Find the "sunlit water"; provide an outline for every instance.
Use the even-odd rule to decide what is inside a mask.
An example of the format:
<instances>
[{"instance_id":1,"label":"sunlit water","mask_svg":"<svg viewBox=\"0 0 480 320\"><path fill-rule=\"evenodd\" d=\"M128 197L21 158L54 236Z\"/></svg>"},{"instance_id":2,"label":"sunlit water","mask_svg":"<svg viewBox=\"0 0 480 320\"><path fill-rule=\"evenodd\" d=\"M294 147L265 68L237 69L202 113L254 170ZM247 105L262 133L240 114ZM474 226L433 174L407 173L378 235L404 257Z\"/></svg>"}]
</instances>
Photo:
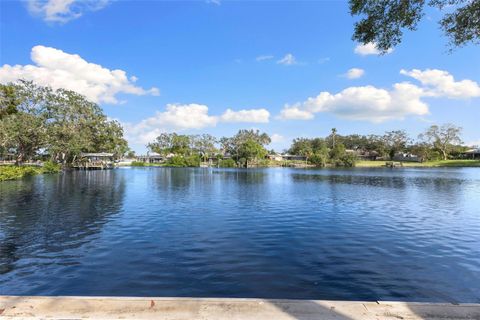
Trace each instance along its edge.
<instances>
[{"instance_id":1,"label":"sunlit water","mask_svg":"<svg viewBox=\"0 0 480 320\"><path fill-rule=\"evenodd\" d=\"M282 168L257 170L138 168L126 168L107 171L71 172L59 175L48 175L0 183L0 295L83 295L302 298L315 299L480 302L480 169L409 169L299 170Z\"/></svg>"}]
</instances>

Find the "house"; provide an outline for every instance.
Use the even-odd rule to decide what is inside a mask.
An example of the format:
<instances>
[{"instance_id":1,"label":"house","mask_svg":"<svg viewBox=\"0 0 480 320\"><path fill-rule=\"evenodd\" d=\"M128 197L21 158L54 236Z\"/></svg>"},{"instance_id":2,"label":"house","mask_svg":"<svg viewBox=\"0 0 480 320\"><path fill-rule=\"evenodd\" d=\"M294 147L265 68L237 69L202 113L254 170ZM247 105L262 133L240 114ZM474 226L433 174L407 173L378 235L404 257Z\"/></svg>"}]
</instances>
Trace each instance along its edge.
<instances>
[{"instance_id":1,"label":"house","mask_svg":"<svg viewBox=\"0 0 480 320\"><path fill-rule=\"evenodd\" d=\"M480 148L474 148L466 151L462 154L465 158L470 159L480 159Z\"/></svg>"},{"instance_id":2,"label":"house","mask_svg":"<svg viewBox=\"0 0 480 320\"><path fill-rule=\"evenodd\" d=\"M398 153L391 159L395 161L406 162L423 162L423 159L419 156L409 153Z\"/></svg>"},{"instance_id":3,"label":"house","mask_svg":"<svg viewBox=\"0 0 480 320\"><path fill-rule=\"evenodd\" d=\"M267 157L267 159L275 161L282 161L284 160L282 155L278 153L274 153L276 154L269 154L265 157Z\"/></svg>"},{"instance_id":4,"label":"house","mask_svg":"<svg viewBox=\"0 0 480 320\"><path fill-rule=\"evenodd\" d=\"M100 153L80 153L78 159L74 162L73 167L79 169L107 169L115 167L114 158L114 153L98 152Z\"/></svg>"},{"instance_id":5,"label":"house","mask_svg":"<svg viewBox=\"0 0 480 320\"><path fill-rule=\"evenodd\" d=\"M297 155L283 154L282 157L283 160L286 161L306 161L307 159L307 157L305 156Z\"/></svg>"},{"instance_id":6,"label":"house","mask_svg":"<svg viewBox=\"0 0 480 320\"><path fill-rule=\"evenodd\" d=\"M148 152L147 155L137 157L137 161L149 163L161 163L165 161L166 157L158 153L154 152Z\"/></svg>"}]
</instances>

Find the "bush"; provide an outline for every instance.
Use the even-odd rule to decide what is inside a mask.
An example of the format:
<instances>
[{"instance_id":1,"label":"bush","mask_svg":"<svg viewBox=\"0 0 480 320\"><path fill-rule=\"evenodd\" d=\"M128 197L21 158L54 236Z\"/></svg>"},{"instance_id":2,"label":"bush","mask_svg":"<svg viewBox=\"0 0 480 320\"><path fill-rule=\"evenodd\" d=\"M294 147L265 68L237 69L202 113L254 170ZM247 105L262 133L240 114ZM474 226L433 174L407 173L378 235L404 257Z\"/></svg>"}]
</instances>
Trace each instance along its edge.
<instances>
[{"instance_id":1,"label":"bush","mask_svg":"<svg viewBox=\"0 0 480 320\"><path fill-rule=\"evenodd\" d=\"M185 166L190 167L199 167L201 162L201 159L199 155L191 155L193 156L189 156L185 158L184 157Z\"/></svg>"},{"instance_id":2,"label":"bush","mask_svg":"<svg viewBox=\"0 0 480 320\"><path fill-rule=\"evenodd\" d=\"M24 177L31 176L42 173L42 169L30 166L0 166L0 181L19 179Z\"/></svg>"},{"instance_id":3,"label":"bush","mask_svg":"<svg viewBox=\"0 0 480 320\"><path fill-rule=\"evenodd\" d=\"M236 164L234 160L232 159L224 159L219 161L219 167L226 168L232 168L236 167Z\"/></svg>"},{"instance_id":4,"label":"bush","mask_svg":"<svg viewBox=\"0 0 480 320\"><path fill-rule=\"evenodd\" d=\"M346 154L341 157L336 159L332 159L332 162L333 166L338 167L355 167L356 163L356 158L354 155L350 154Z\"/></svg>"},{"instance_id":5,"label":"bush","mask_svg":"<svg viewBox=\"0 0 480 320\"><path fill-rule=\"evenodd\" d=\"M131 164L132 167L142 167L146 166L146 163L144 162L133 161Z\"/></svg>"},{"instance_id":6,"label":"bush","mask_svg":"<svg viewBox=\"0 0 480 320\"><path fill-rule=\"evenodd\" d=\"M60 165L52 161L48 161L46 162L45 162L42 168L43 173L57 173L61 171L61 169Z\"/></svg>"},{"instance_id":7,"label":"bush","mask_svg":"<svg viewBox=\"0 0 480 320\"><path fill-rule=\"evenodd\" d=\"M328 155L327 154L315 153L317 154L313 154L309 159L309 162L319 167L325 167L327 163L328 159Z\"/></svg>"}]
</instances>

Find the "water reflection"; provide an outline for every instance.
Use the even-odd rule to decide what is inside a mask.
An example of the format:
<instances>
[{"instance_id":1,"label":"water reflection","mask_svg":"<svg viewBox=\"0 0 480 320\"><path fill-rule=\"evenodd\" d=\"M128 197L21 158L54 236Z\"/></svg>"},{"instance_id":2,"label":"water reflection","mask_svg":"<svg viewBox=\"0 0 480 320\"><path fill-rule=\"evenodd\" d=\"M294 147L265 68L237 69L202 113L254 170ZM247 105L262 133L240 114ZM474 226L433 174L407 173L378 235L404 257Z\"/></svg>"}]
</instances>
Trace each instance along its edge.
<instances>
[{"instance_id":1,"label":"water reflection","mask_svg":"<svg viewBox=\"0 0 480 320\"><path fill-rule=\"evenodd\" d=\"M0 294L174 296L291 298L357 300L400 300L480 302L480 170L463 169L459 170L358 170L236 169L126 168L107 171L73 172L58 176L39 176L31 179L0 184Z\"/></svg>"},{"instance_id":2,"label":"water reflection","mask_svg":"<svg viewBox=\"0 0 480 320\"><path fill-rule=\"evenodd\" d=\"M56 263L65 264L69 263L68 255L62 255L65 250L77 248L90 241L89 237L101 231L102 226L107 222L110 216L116 213L121 209L125 190L125 182L123 177L115 175L111 171L93 172L74 172L60 175L36 177L19 181L0 183L0 229L1 233L0 258L0 274L12 271L18 259L27 259L34 263ZM56 257L53 262L49 257Z\"/></svg>"}]
</instances>

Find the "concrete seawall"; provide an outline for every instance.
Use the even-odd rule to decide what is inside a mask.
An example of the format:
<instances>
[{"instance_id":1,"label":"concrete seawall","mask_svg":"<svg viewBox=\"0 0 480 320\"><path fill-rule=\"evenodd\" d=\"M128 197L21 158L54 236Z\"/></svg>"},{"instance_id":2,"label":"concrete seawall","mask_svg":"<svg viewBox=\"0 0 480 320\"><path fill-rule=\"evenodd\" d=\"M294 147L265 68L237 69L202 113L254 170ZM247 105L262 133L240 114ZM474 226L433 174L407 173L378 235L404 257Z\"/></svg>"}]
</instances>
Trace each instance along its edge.
<instances>
[{"instance_id":1,"label":"concrete seawall","mask_svg":"<svg viewBox=\"0 0 480 320\"><path fill-rule=\"evenodd\" d=\"M444 304L422 303L388 302L334 301L314 300L280 300L258 299L176 298L98 297L38 297L16 296L0 296L0 319L147 319L178 320L182 319L209 320L229 319L236 320L295 320L311 320L315 319L328 320L376 320L403 319L407 320L420 319L471 319L480 320L480 304Z\"/></svg>"}]
</instances>

